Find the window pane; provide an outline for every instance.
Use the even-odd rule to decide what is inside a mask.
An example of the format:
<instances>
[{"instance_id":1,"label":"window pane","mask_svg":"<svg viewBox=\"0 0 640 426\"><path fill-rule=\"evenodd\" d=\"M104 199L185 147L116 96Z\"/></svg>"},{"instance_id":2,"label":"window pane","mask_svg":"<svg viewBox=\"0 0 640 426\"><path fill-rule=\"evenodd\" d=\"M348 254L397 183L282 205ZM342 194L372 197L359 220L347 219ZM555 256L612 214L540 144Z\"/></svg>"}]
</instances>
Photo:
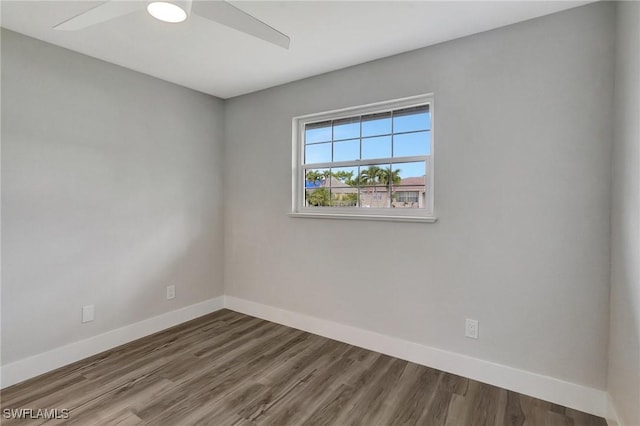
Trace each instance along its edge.
<instances>
[{"instance_id":1,"label":"window pane","mask_svg":"<svg viewBox=\"0 0 640 426\"><path fill-rule=\"evenodd\" d=\"M426 171L426 166L425 161L420 161L416 162L396 163L392 164L392 166L394 173L398 170L397 175L404 181L405 179L417 177L424 180L424 178Z\"/></svg>"},{"instance_id":2,"label":"window pane","mask_svg":"<svg viewBox=\"0 0 640 426\"><path fill-rule=\"evenodd\" d=\"M425 175L426 171L425 166L425 162L409 162L403 163L391 164L394 171L398 170L397 174L401 180L394 182L392 188L392 206L395 208L425 208L425 203L426 181Z\"/></svg>"},{"instance_id":3,"label":"window pane","mask_svg":"<svg viewBox=\"0 0 640 426\"><path fill-rule=\"evenodd\" d=\"M327 162L331 162L331 142L327 143L323 143L310 145L305 146L305 164L322 163Z\"/></svg>"},{"instance_id":4,"label":"window pane","mask_svg":"<svg viewBox=\"0 0 640 426\"><path fill-rule=\"evenodd\" d=\"M357 183L361 186L368 186L380 184L380 182L385 182L385 176L388 176L390 168L390 164L373 164L375 165L364 166L360 166L358 175L356 179Z\"/></svg>"},{"instance_id":5,"label":"window pane","mask_svg":"<svg viewBox=\"0 0 640 426\"><path fill-rule=\"evenodd\" d=\"M326 187L322 187L314 189L305 189L305 201L306 206L321 207L332 207L330 188Z\"/></svg>"},{"instance_id":6,"label":"window pane","mask_svg":"<svg viewBox=\"0 0 640 426\"><path fill-rule=\"evenodd\" d=\"M306 144L331 141L332 135L332 130L330 122L325 122L321 123L317 123L307 124L305 128L305 142Z\"/></svg>"},{"instance_id":7,"label":"window pane","mask_svg":"<svg viewBox=\"0 0 640 426\"><path fill-rule=\"evenodd\" d=\"M362 139L362 159L366 159L385 158L391 157L391 136L384 136L380 137L366 138Z\"/></svg>"},{"instance_id":8,"label":"window pane","mask_svg":"<svg viewBox=\"0 0 640 426\"><path fill-rule=\"evenodd\" d=\"M358 188L349 186L337 187L331 186L331 197L333 206L338 207L356 207L358 203Z\"/></svg>"},{"instance_id":9,"label":"window pane","mask_svg":"<svg viewBox=\"0 0 640 426\"><path fill-rule=\"evenodd\" d=\"M391 175L389 164L378 164L369 166L361 166L358 176L356 180L360 187L360 206L366 208L386 208L390 207L390 195L389 191L390 187L388 183Z\"/></svg>"},{"instance_id":10,"label":"window pane","mask_svg":"<svg viewBox=\"0 0 640 426\"><path fill-rule=\"evenodd\" d=\"M389 189L385 187L377 186L366 186L360 188L360 199L361 207L366 208L377 208L377 209L390 207L390 198Z\"/></svg>"},{"instance_id":11,"label":"window pane","mask_svg":"<svg viewBox=\"0 0 640 426\"><path fill-rule=\"evenodd\" d=\"M333 140L339 140L356 138L360 137L360 121L358 117L341 120L334 121L333 134Z\"/></svg>"},{"instance_id":12,"label":"window pane","mask_svg":"<svg viewBox=\"0 0 640 426\"><path fill-rule=\"evenodd\" d=\"M326 178L330 175L330 169L309 169L305 171L305 188L309 189L320 188L318 187L330 186Z\"/></svg>"},{"instance_id":13,"label":"window pane","mask_svg":"<svg viewBox=\"0 0 640 426\"><path fill-rule=\"evenodd\" d=\"M330 175L330 169L308 169L305 173L305 206L328 207L330 206L330 181L328 178Z\"/></svg>"},{"instance_id":14,"label":"window pane","mask_svg":"<svg viewBox=\"0 0 640 426\"><path fill-rule=\"evenodd\" d=\"M355 167L344 167L332 168L331 171L332 180L331 185L332 187L337 188L353 187L357 186L355 179L358 174L358 168L354 166Z\"/></svg>"},{"instance_id":15,"label":"window pane","mask_svg":"<svg viewBox=\"0 0 640 426\"><path fill-rule=\"evenodd\" d=\"M410 108L394 112L393 123L393 132L395 133L424 130L430 130L430 114L427 106Z\"/></svg>"},{"instance_id":16,"label":"window pane","mask_svg":"<svg viewBox=\"0 0 640 426\"><path fill-rule=\"evenodd\" d=\"M358 139L336 142L335 142L333 146L333 162L342 161L348 161L355 160L360 158L360 140Z\"/></svg>"},{"instance_id":17,"label":"window pane","mask_svg":"<svg viewBox=\"0 0 640 426\"><path fill-rule=\"evenodd\" d=\"M362 137L371 136L386 135L391 133L391 112L386 112L388 113L374 114L362 117Z\"/></svg>"},{"instance_id":18,"label":"window pane","mask_svg":"<svg viewBox=\"0 0 640 426\"><path fill-rule=\"evenodd\" d=\"M394 135L393 140L393 156L398 157L420 155L430 155L430 131L419 131L421 132L410 133L406 133L398 135Z\"/></svg>"}]
</instances>

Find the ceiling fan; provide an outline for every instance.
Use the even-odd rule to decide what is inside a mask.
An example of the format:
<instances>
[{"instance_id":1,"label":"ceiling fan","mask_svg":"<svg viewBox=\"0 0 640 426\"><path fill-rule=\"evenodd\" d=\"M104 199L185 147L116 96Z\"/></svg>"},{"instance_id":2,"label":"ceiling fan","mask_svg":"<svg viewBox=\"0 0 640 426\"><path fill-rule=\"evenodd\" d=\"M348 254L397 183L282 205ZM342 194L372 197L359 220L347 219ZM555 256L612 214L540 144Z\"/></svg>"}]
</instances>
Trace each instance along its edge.
<instances>
[{"instance_id":1,"label":"ceiling fan","mask_svg":"<svg viewBox=\"0 0 640 426\"><path fill-rule=\"evenodd\" d=\"M248 34L281 47L288 49L290 42L289 37L247 13L225 1L212 1L174 0L127 1L110 0L87 11L81 13L54 26L53 29L71 31L78 30L129 14L145 8L150 15L164 22L177 23L185 21L192 13L218 23Z\"/></svg>"}]
</instances>

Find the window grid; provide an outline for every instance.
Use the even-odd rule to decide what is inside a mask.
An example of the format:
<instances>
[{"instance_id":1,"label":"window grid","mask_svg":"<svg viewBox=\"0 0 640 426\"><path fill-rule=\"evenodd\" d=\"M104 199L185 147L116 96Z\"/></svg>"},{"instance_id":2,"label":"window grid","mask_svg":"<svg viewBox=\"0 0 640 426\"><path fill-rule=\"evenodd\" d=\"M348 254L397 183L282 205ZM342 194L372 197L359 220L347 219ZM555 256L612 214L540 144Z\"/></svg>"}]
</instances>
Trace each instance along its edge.
<instances>
[{"instance_id":1,"label":"window grid","mask_svg":"<svg viewBox=\"0 0 640 426\"><path fill-rule=\"evenodd\" d=\"M326 126L331 128L331 140L323 140L307 143L305 138L305 147L309 145L331 144L331 161L323 163L304 163L305 175L312 165L314 169L323 168L329 169L328 183L329 195L333 198L333 169L352 166L357 168L357 175L361 176L363 162L362 158L363 146L363 141L381 137L390 137L391 157L385 157L366 159L367 164L378 166L382 169L387 170L391 177L393 173L393 165L413 160L426 160L426 156L411 156L404 158L394 158L395 140L395 135L417 134L431 131L430 119L428 115L426 126L413 130L395 133L395 119L398 110L387 111L391 126L390 132L363 136L363 123L367 118L376 116L384 116L384 114L373 114L353 116L346 119L337 119L306 124L305 131L308 126L317 128L326 123ZM359 140L359 159L335 162L335 143L355 140ZM357 119L358 125L358 135L342 138L336 138L336 125L354 123ZM361 207L363 186L358 179L355 186L357 195L356 207ZM401 186L389 181L388 192L392 193ZM430 114L429 105L417 108L416 112ZM374 192L370 198L379 202L380 194ZM400 112L406 112L403 108ZM404 113L399 116L408 115ZM425 168L428 166L425 161ZM337 164L341 166L335 168Z\"/></svg>"},{"instance_id":2,"label":"window grid","mask_svg":"<svg viewBox=\"0 0 640 426\"><path fill-rule=\"evenodd\" d=\"M375 110L366 106L362 108L360 113L348 114L343 112L318 114L297 118L298 142L294 142L300 151L300 162L293 167L299 169L298 182L303 183L301 192L296 192L295 187L301 187L294 182L294 213L310 207L315 210L338 209L348 205L350 212L345 214L353 214L354 205L360 212L364 206L372 209L365 213L379 213L372 210L385 210L390 214L392 207L404 207L395 205L396 193L401 201L397 204L410 204L423 212L395 212L391 213L418 214L430 219L433 213L433 102L430 94L414 98L422 98L422 102L386 109ZM325 176L320 185L328 190L329 200L326 204L315 204L323 208L313 207L307 201L307 173L311 170L324 172ZM367 140L388 137L388 156L375 155L382 151L379 146L365 153L364 146ZM362 172L373 165L386 171L387 175L373 180L362 180ZM307 158L307 146L330 144L329 153L321 154L316 153L314 158ZM417 114L426 114L421 125L412 128L410 119L399 121L396 128L396 117L410 117ZM413 170L422 170L408 178L394 167L401 164ZM424 144L422 155L394 156L414 152L417 143ZM346 168L356 178L336 178L335 173L346 170L340 168ZM307 143L307 130L320 129L313 139ZM418 135L414 138L404 138L401 154L398 136L403 135ZM346 143L357 140L357 159L350 159L356 156L355 146L349 147ZM364 126L368 118L373 123L366 133ZM389 124L375 124L374 121L387 119ZM383 205L372 203L383 198L387 204ZM377 132L375 126L390 126ZM358 123L357 127L350 131L348 125ZM346 179L351 179L348 189L344 184ZM344 143L338 152L336 143ZM399 181L394 180L394 170L397 174ZM328 134L322 131L323 126L327 128ZM356 200L352 205L350 200L355 196ZM330 161L326 161L327 154L331 155ZM405 100L399 100L392 103L401 103ZM415 194L420 201L418 207ZM422 188L420 192L416 191L416 187ZM412 194L409 200L408 193ZM365 204L367 196L369 201Z\"/></svg>"}]
</instances>

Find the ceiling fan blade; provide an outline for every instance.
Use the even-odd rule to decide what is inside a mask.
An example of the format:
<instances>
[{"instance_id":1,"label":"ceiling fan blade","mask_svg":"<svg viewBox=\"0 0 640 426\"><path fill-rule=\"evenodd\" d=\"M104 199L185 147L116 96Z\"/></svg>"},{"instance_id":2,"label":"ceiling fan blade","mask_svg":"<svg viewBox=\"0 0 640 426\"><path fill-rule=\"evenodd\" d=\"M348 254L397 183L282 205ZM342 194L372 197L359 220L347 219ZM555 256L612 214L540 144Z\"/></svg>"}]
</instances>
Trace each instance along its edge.
<instances>
[{"instance_id":1,"label":"ceiling fan blade","mask_svg":"<svg viewBox=\"0 0 640 426\"><path fill-rule=\"evenodd\" d=\"M288 49L290 44L290 38L284 34L236 7L225 1L193 1L192 12L203 17L229 27L248 34L279 46Z\"/></svg>"},{"instance_id":2,"label":"ceiling fan blade","mask_svg":"<svg viewBox=\"0 0 640 426\"><path fill-rule=\"evenodd\" d=\"M101 4L87 11L81 13L52 27L57 30L64 30L71 31L78 30L107 21L133 12L143 8L146 3L137 1L122 1L112 0Z\"/></svg>"}]
</instances>

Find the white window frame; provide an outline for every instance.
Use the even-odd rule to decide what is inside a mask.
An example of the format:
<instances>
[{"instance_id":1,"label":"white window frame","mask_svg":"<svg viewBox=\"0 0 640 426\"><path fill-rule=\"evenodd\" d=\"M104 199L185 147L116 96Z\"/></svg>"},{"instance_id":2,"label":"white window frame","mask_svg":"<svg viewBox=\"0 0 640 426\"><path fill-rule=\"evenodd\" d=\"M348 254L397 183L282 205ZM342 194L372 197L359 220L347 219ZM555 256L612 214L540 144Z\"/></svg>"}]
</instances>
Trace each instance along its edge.
<instances>
[{"instance_id":1,"label":"white window frame","mask_svg":"<svg viewBox=\"0 0 640 426\"><path fill-rule=\"evenodd\" d=\"M405 98L330 111L294 117L292 121L292 206L289 215L293 217L316 218L376 220L422 222L435 222L434 205L434 99L433 94L425 94ZM305 206L304 170L305 126L312 123L330 120L337 120L362 115L386 112L399 109L419 106L428 104L431 117L430 142L430 155L395 158L396 162L411 161L426 161L426 190L425 208L421 209L365 208L341 207L315 207ZM356 164L363 165L372 164L378 162L367 160L358 160ZM341 162L334 162L339 166Z\"/></svg>"}]
</instances>

